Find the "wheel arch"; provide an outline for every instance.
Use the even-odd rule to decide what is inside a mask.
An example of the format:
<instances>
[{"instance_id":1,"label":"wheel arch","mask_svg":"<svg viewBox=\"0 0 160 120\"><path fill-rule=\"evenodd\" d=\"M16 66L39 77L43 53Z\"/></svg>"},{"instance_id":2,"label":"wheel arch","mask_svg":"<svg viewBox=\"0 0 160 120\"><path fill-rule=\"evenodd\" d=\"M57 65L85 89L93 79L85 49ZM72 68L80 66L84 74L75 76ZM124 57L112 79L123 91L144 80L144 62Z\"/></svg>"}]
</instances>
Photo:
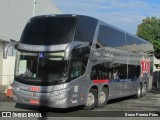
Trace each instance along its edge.
<instances>
[{"instance_id":1,"label":"wheel arch","mask_svg":"<svg viewBox=\"0 0 160 120\"><path fill-rule=\"evenodd\" d=\"M85 105L83 109L86 110L91 110L95 108L98 101L98 86L94 84L92 84L86 92L88 92L86 94L85 101ZM96 95L96 96L93 106L87 106L89 107L86 106L87 100L87 99L89 92L92 88L93 89L95 90L94 95ZM92 92L93 92L93 91L92 90Z\"/></svg>"},{"instance_id":2,"label":"wheel arch","mask_svg":"<svg viewBox=\"0 0 160 120\"><path fill-rule=\"evenodd\" d=\"M143 82L139 82L138 87L140 85L142 89L143 85Z\"/></svg>"},{"instance_id":3,"label":"wheel arch","mask_svg":"<svg viewBox=\"0 0 160 120\"><path fill-rule=\"evenodd\" d=\"M87 101L87 97L90 90L91 88L92 90L92 88L96 90L98 96L98 91L99 89L97 85L93 84L94 85L91 85L87 91L87 93L85 99L85 104Z\"/></svg>"},{"instance_id":4,"label":"wheel arch","mask_svg":"<svg viewBox=\"0 0 160 120\"><path fill-rule=\"evenodd\" d=\"M104 84L106 85L103 85L101 89L105 88L106 89L108 90L108 95L110 92L108 84Z\"/></svg>"}]
</instances>

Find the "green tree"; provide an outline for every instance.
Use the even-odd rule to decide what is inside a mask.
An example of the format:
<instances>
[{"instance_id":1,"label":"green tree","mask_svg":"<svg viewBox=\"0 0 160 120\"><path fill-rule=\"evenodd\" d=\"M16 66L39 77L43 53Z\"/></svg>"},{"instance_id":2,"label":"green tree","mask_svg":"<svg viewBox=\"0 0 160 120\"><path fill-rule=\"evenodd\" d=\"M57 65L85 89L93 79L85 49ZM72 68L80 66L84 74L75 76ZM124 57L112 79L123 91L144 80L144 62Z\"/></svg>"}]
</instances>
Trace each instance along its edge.
<instances>
[{"instance_id":1,"label":"green tree","mask_svg":"<svg viewBox=\"0 0 160 120\"><path fill-rule=\"evenodd\" d=\"M159 19L155 17L148 17L144 19L143 19L142 23L138 25L138 30L136 34L138 36L146 40L147 40L153 44L154 48L154 54L156 58L160 58L160 19Z\"/></svg>"}]
</instances>

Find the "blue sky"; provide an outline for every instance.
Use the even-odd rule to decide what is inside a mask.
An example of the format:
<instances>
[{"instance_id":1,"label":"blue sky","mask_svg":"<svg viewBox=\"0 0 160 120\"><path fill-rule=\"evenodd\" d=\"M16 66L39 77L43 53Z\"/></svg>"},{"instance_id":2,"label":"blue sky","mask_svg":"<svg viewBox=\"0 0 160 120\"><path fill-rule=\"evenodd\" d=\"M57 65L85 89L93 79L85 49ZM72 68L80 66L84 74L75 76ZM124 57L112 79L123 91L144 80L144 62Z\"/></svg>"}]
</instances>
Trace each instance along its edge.
<instances>
[{"instance_id":1,"label":"blue sky","mask_svg":"<svg viewBox=\"0 0 160 120\"><path fill-rule=\"evenodd\" d=\"M85 15L92 16L112 25L117 27L121 29L130 32L128 33L136 34L138 24L140 24L144 18L154 16L160 18L160 0L52 0L63 13L68 14L80 14Z\"/></svg>"}]
</instances>

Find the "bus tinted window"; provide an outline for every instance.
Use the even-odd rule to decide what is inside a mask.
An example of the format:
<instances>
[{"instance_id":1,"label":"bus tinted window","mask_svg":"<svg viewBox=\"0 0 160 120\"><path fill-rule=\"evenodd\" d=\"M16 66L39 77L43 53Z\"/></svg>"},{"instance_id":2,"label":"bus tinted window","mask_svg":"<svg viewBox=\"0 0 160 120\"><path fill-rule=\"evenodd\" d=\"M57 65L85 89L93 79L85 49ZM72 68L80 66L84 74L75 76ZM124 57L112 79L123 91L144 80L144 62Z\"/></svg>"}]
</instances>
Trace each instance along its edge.
<instances>
[{"instance_id":1,"label":"bus tinted window","mask_svg":"<svg viewBox=\"0 0 160 120\"><path fill-rule=\"evenodd\" d=\"M135 52L137 51L137 39L134 37L127 34L126 35L127 45L128 51Z\"/></svg>"},{"instance_id":2,"label":"bus tinted window","mask_svg":"<svg viewBox=\"0 0 160 120\"><path fill-rule=\"evenodd\" d=\"M89 42L92 43L95 31L96 30L97 20L93 18L87 17L79 17L75 36L75 41Z\"/></svg>"},{"instance_id":3,"label":"bus tinted window","mask_svg":"<svg viewBox=\"0 0 160 120\"><path fill-rule=\"evenodd\" d=\"M153 50L152 46L149 45L151 44L147 44L147 42L142 40L138 40L137 38L137 44L138 48L137 46L138 49L137 49L140 53L144 54L142 53L147 53L152 52L152 48Z\"/></svg>"},{"instance_id":4,"label":"bus tinted window","mask_svg":"<svg viewBox=\"0 0 160 120\"><path fill-rule=\"evenodd\" d=\"M52 17L39 17L33 18L27 23L26 27L23 32L21 39L21 43L35 45L49 45L64 44L68 43L73 40L74 34L77 18L73 17L54 17L50 16Z\"/></svg>"},{"instance_id":5,"label":"bus tinted window","mask_svg":"<svg viewBox=\"0 0 160 120\"><path fill-rule=\"evenodd\" d=\"M69 80L72 80L76 78L85 73L88 61L89 54L90 52L90 48L88 47L82 47L84 48L79 48L73 49L72 54L70 65L69 76Z\"/></svg>"},{"instance_id":6,"label":"bus tinted window","mask_svg":"<svg viewBox=\"0 0 160 120\"><path fill-rule=\"evenodd\" d=\"M105 46L116 48L122 50L126 50L125 34L120 31L116 30L117 29L109 28L111 27L101 25L99 31L98 38L98 42L96 43L98 43L100 47Z\"/></svg>"},{"instance_id":7,"label":"bus tinted window","mask_svg":"<svg viewBox=\"0 0 160 120\"><path fill-rule=\"evenodd\" d=\"M134 65L128 65L128 78L130 79L134 79L139 78L140 74L140 66Z\"/></svg>"},{"instance_id":8,"label":"bus tinted window","mask_svg":"<svg viewBox=\"0 0 160 120\"><path fill-rule=\"evenodd\" d=\"M111 63L107 62L109 63L101 63L96 65L92 67L91 75L91 79L94 80L109 79L126 79L127 77L127 64Z\"/></svg>"}]
</instances>

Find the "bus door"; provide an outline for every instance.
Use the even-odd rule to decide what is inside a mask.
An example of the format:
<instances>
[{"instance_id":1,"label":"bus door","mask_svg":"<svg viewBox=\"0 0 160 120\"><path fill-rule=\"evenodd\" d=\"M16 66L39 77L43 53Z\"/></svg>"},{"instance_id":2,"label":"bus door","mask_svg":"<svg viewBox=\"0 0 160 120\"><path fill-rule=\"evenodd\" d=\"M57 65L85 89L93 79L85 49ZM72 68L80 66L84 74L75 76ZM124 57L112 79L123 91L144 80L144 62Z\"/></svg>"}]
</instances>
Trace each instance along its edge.
<instances>
[{"instance_id":1,"label":"bus door","mask_svg":"<svg viewBox=\"0 0 160 120\"><path fill-rule=\"evenodd\" d=\"M128 65L128 79L130 84L129 88L131 89L129 89L130 93L136 92L137 87L137 83L140 75L140 65Z\"/></svg>"}]
</instances>

